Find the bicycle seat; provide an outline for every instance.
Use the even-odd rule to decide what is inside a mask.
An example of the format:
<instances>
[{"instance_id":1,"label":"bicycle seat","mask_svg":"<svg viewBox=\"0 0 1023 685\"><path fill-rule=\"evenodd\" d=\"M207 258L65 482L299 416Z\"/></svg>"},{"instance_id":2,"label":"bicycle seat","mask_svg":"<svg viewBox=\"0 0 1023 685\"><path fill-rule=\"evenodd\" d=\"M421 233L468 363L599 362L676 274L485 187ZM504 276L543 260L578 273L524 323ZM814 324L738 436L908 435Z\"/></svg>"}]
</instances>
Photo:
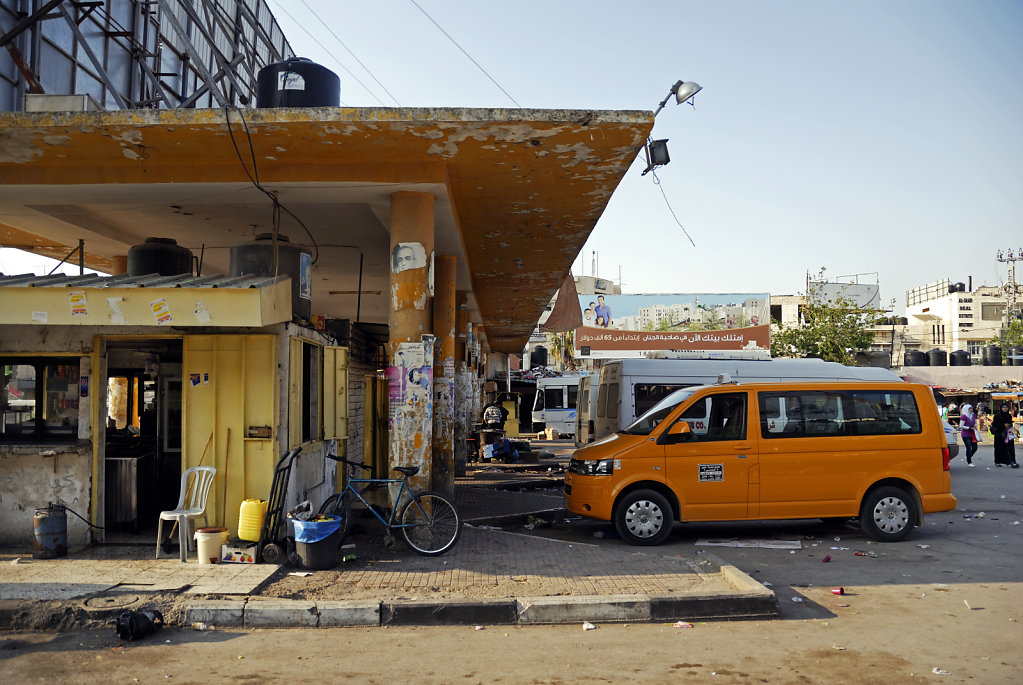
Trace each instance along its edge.
<instances>
[{"instance_id":1,"label":"bicycle seat","mask_svg":"<svg viewBox=\"0 0 1023 685\"><path fill-rule=\"evenodd\" d=\"M393 469L410 477L416 474L420 471L420 467L416 466L404 467L398 466Z\"/></svg>"}]
</instances>

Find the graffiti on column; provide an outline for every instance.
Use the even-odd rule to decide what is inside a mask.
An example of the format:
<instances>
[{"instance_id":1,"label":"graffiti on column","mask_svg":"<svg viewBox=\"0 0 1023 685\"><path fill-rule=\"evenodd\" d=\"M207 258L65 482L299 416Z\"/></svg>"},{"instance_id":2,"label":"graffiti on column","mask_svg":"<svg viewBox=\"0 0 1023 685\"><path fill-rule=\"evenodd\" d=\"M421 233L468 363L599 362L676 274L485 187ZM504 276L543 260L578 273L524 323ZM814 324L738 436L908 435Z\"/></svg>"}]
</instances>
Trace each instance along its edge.
<instances>
[{"instance_id":1,"label":"graffiti on column","mask_svg":"<svg viewBox=\"0 0 1023 685\"><path fill-rule=\"evenodd\" d=\"M421 343L405 342L399 343L387 373L389 384L389 430L392 464L396 466L419 466L424 476L428 476L430 469L426 459L432 440L433 404L433 356L434 336L424 336Z\"/></svg>"}]
</instances>

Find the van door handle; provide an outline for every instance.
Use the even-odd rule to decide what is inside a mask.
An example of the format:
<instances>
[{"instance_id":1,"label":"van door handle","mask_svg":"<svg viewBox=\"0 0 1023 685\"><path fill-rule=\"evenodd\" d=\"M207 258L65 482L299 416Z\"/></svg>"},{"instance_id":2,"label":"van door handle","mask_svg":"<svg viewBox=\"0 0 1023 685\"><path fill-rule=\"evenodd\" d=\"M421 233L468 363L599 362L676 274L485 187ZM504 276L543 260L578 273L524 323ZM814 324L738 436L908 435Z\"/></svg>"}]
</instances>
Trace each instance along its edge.
<instances>
[{"instance_id":1,"label":"van door handle","mask_svg":"<svg viewBox=\"0 0 1023 685\"><path fill-rule=\"evenodd\" d=\"M746 451L751 449L751 445L744 443L742 444L736 445L734 449L737 451Z\"/></svg>"}]
</instances>

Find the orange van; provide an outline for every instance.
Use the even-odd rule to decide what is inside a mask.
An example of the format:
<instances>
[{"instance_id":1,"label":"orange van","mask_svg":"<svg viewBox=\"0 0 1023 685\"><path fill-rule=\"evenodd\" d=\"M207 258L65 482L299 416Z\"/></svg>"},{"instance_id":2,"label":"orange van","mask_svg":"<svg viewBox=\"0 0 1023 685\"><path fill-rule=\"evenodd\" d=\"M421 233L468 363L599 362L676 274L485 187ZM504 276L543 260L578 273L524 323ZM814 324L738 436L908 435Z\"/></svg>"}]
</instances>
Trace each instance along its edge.
<instances>
[{"instance_id":1,"label":"orange van","mask_svg":"<svg viewBox=\"0 0 1023 685\"><path fill-rule=\"evenodd\" d=\"M899 382L811 382L736 384L725 380L722 384L684 388L667 396L627 428L575 452L564 481L568 510L583 516L613 522L621 538L634 545L656 545L666 540L675 521L714 521L858 518L865 533L878 541L901 541L925 514L955 509L957 501L950 491L949 451L931 388L926 386Z\"/></svg>"}]
</instances>

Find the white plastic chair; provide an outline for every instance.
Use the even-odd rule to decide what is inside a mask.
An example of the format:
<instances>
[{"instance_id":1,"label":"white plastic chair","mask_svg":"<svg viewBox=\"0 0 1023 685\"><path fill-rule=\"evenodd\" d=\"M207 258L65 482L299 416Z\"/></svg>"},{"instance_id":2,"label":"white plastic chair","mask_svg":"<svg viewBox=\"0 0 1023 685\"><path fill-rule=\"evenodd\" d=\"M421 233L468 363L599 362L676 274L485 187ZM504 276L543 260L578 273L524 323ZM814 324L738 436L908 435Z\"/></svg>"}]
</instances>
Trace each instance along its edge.
<instances>
[{"instance_id":1,"label":"white plastic chair","mask_svg":"<svg viewBox=\"0 0 1023 685\"><path fill-rule=\"evenodd\" d=\"M197 466L186 469L182 474L179 501L175 509L161 512L159 521L156 548L156 558L160 557L163 524L164 520L177 522L179 551L181 563L187 561L187 551L193 548L192 536L189 530L189 521L202 516L206 522L205 510L208 494L217 469L211 466Z\"/></svg>"}]
</instances>

